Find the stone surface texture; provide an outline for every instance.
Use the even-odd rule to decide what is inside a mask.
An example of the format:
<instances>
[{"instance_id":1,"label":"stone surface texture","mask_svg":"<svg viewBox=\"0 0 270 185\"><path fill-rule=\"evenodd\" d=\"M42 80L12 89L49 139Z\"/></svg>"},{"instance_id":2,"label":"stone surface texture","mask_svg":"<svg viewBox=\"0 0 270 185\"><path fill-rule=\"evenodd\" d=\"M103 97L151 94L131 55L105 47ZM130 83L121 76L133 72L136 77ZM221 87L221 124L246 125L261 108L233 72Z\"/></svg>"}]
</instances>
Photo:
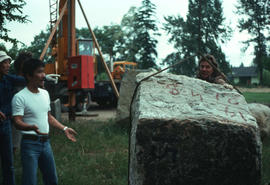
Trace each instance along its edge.
<instances>
[{"instance_id":1,"label":"stone surface texture","mask_svg":"<svg viewBox=\"0 0 270 185\"><path fill-rule=\"evenodd\" d=\"M149 70L130 70L125 73L121 82L120 90L120 94L117 106L116 118L116 122L122 124L129 124L130 120L130 105L132 98L133 94L137 84L136 81L136 75L143 72L152 72Z\"/></svg>"},{"instance_id":2,"label":"stone surface texture","mask_svg":"<svg viewBox=\"0 0 270 185\"><path fill-rule=\"evenodd\" d=\"M261 137L263 142L268 138L269 138L270 134L270 108L267 106L262 104L256 103L251 103L249 104L248 105L249 109L252 115L255 117L260 130Z\"/></svg>"},{"instance_id":3,"label":"stone surface texture","mask_svg":"<svg viewBox=\"0 0 270 185\"><path fill-rule=\"evenodd\" d=\"M138 89L132 105L131 120L129 167L129 185L136 185L218 185L259 185L261 176L261 148L260 133L255 118L251 115L244 97L233 90L226 89L221 85L215 84L211 84L201 80L179 75L174 75L166 73L162 73L143 82ZM149 75L149 73L141 73L136 76L137 82Z\"/></svg>"}]
</instances>

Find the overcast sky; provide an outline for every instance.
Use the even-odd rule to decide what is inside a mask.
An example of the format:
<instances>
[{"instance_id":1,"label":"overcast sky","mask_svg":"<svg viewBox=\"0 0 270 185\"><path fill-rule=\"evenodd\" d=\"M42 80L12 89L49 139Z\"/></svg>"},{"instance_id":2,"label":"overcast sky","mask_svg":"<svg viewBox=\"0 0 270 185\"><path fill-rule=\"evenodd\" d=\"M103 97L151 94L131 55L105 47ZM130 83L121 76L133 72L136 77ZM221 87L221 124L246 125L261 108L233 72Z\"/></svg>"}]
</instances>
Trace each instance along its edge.
<instances>
[{"instance_id":1,"label":"overcast sky","mask_svg":"<svg viewBox=\"0 0 270 185\"><path fill-rule=\"evenodd\" d=\"M83 6L92 28L99 26L109 25L113 23L119 24L124 14L126 14L131 6L141 6L141 0L100 0L96 1L88 0L80 0ZM41 30L45 30L49 22L49 0L26 0L27 4L24 9L24 14L28 15L32 23L22 24L12 22L7 24L8 27L11 31L9 36L16 38L29 46L34 37L34 36L40 33ZM226 43L222 45L223 50L228 60L232 66L239 66L242 62L246 66L251 65L253 56L252 55L252 48L248 49L245 53L241 52L241 48L243 48L243 44L240 42L247 39L248 35L244 33L239 33L237 29L237 16L232 12L235 12L235 5L238 0L224 0L223 4L224 8L224 15L226 19L226 23L230 25L234 31L232 39ZM188 0L151 0L157 6L156 10L160 28L164 22L163 16L178 15L185 16L188 9ZM157 48L158 54L158 60L160 61L166 57L170 53L175 49L167 41L169 37L160 29L162 36L158 38L159 43ZM77 4L76 13L76 28L87 27L78 5ZM6 47L10 47L9 43Z\"/></svg>"}]
</instances>

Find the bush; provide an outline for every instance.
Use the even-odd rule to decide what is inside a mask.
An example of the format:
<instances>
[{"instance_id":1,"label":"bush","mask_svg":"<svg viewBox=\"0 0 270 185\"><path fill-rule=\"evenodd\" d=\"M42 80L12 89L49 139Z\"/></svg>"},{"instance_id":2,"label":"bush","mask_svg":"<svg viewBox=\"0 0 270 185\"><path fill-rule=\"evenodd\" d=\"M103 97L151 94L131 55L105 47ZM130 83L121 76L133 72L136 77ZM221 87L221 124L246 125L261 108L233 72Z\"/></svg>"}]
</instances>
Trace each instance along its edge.
<instances>
[{"instance_id":1,"label":"bush","mask_svg":"<svg viewBox=\"0 0 270 185\"><path fill-rule=\"evenodd\" d=\"M263 72L263 83L261 83L265 86L270 86L270 71L264 69Z\"/></svg>"}]
</instances>

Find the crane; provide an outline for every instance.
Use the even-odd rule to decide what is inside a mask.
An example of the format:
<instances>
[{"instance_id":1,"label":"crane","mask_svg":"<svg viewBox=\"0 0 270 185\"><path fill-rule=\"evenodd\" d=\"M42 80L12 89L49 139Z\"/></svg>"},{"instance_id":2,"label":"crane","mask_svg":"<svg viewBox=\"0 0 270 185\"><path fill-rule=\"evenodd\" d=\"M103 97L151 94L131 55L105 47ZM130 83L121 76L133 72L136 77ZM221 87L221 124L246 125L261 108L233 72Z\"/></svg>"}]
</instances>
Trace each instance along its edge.
<instances>
[{"instance_id":1,"label":"crane","mask_svg":"<svg viewBox=\"0 0 270 185\"><path fill-rule=\"evenodd\" d=\"M52 73L61 75L59 83L57 85L53 84L49 84L47 88L53 98L60 97L61 101L69 104L69 117L71 120L75 120L75 106L83 103L90 102L91 98L91 92L94 88L95 64L95 48L97 49L110 80L111 85L116 98L119 98L119 93L108 67L104 59L95 35L90 26L80 0L77 0L84 16L88 28L93 39L87 40L76 40L75 25L75 0L58 0L49 0L50 16L51 33L40 57L41 61L45 57L46 51L50 45L52 49L51 55L56 59L53 63L49 63L45 65L45 73ZM85 67L82 67L84 62L79 60L86 60L87 68L88 70L84 71ZM84 88L82 81L86 78L88 86ZM79 65L80 70L75 70L75 65ZM81 57L77 59L80 56L89 56L87 57ZM92 72L92 76L88 74ZM77 86L73 85L77 82Z\"/></svg>"}]
</instances>

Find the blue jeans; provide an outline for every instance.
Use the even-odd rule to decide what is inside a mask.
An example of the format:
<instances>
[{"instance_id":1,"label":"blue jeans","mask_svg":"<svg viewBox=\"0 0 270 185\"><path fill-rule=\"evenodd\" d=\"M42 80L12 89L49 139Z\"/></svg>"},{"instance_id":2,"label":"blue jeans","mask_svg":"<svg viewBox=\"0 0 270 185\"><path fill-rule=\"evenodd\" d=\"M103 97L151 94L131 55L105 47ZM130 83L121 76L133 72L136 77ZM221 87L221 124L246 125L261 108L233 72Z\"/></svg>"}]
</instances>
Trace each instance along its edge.
<instances>
[{"instance_id":1,"label":"blue jeans","mask_svg":"<svg viewBox=\"0 0 270 185\"><path fill-rule=\"evenodd\" d=\"M0 151L2 166L3 185L15 185L15 180L13 162L12 142L11 129L11 123L10 119L8 119L0 123Z\"/></svg>"},{"instance_id":2,"label":"blue jeans","mask_svg":"<svg viewBox=\"0 0 270 185\"><path fill-rule=\"evenodd\" d=\"M58 182L57 176L54 158L49 140L45 141L46 142L42 141L39 140L35 141L28 139L22 139L21 144L21 154L22 164L23 170L22 185L36 185L37 183L37 170L39 166L41 172L43 176L43 181L45 185L57 185L57 180Z\"/></svg>"}]
</instances>

